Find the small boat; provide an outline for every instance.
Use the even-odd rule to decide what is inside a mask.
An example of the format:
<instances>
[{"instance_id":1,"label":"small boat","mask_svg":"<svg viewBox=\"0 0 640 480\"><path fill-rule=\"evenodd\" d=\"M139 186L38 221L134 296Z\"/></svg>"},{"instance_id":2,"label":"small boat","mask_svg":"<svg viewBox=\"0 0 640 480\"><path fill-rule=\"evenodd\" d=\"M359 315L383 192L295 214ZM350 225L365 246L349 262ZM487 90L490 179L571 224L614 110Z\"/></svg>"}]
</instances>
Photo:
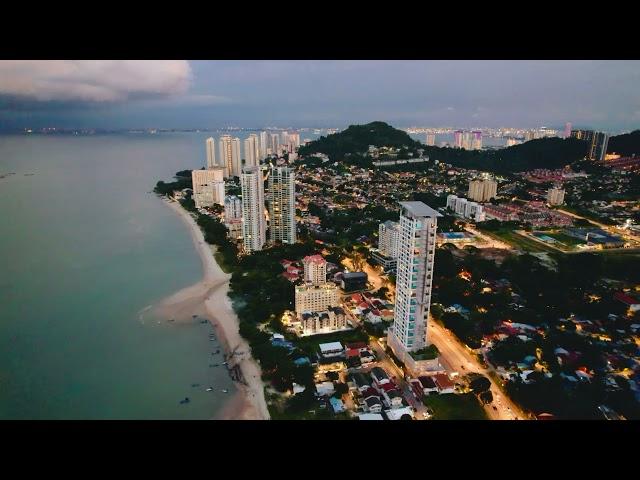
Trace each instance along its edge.
<instances>
[{"instance_id":1,"label":"small boat","mask_svg":"<svg viewBox=\"0 0 640 480\"><path fill-rule=\"evenodd\" d=\"M216 341L216 339L215 338L211 338L208 340L212 341Z\"/></svg>"},{"instance_id":2,"label":"small boat","mask_svg":"<svg viewBox=\"0 0 640 480\"><path fill-rule=\"evenodd\" d=\"M223 365L228 365L228 362L224 361L226 362L223 362Z\"/></svg>"},{"instance_id":3,"label":"small boat","mask_svg":"<svg viewBox=\"0 0 640 480\"><path fill-rule=\"evenodd\" d=\"M193 314L192 317L193 318L197 318L198 315L197 314Z\"/></svg>"},{"instance_id":4,"label":"small boat","mask_svg":"<svg viewBox=\"0 0 640 480\"><path fill-rule=\"evenodd\" d=\"M213 388L210 387L205 390L208 392L214 391L213 390Z\"/></svg>"},{"instance_id":5,"label":"small boat","mask_svg":"<svg viewBox=\"0 0 640 480\"><path fill-rule=\"evenodd\" d=\"M184 397L186 398L182 400L181 399L180 404L185 404L190 402L190 401L189 397Z\"/></svg>"},{"instance_id":6,"label":"small boat","mask_svg":"<svg viewBox=\"0 0 640 480\"><path fill-rule=\"evenodd\" d=\"M227 389L223 389L222 392L224 393L228 393L228 390Z\"/></svg>"}]
</instances>

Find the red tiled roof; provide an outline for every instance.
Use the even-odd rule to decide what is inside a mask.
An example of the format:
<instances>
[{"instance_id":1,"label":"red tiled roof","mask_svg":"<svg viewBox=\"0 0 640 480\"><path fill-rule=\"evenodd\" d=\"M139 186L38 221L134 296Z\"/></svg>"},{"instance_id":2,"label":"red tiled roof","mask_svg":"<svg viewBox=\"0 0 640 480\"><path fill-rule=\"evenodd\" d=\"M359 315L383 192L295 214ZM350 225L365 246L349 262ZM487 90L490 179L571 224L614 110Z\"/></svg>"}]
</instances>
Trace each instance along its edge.
<instances>
[{"instance_id":1,"label":"red tiled roof","mask_svg":"<svg viewBox=\"0 0 640 480\"><path fill-rule=\"evenodd\" d=\"M640 300L625 294L626 293L621 292L617 292L614 296L614 298L628 305L631 305L640 304Z\"/></svg>"},{"instance_id":2,"label":"red tiled roof","mask_svg":"<svg viewBox=\"0 0 640 480\"><path fill-rule=\"evenodd\" d=\"M354 343L346 344L346 348L349 349L362 349L367 348L367 344L363 342L356 342Z\"/></svg>"},{"instance_id":3,"label":"red tiled roof","mask_svg":"<svg viewBox=\"0 0 640 480\"><path fill-rule=\"evenodd\" d=\"M318 254L304 257L303 262L308 263L324 264L327 262L326 261L321 255Z\"/></svg>"},{"instance_id":4,"label":"red tiled roof","mask_svg":"<svg viewBox=\"0 0 640 480\"><path fill-rule=\"evenodd\" d=\"M447 375L443 374L437 374L433 376L433 379L436 384L439 388L440 389L446 389L453 388L455 383L451 381Z\"/></svg>"},{"instance_id":5,"label":"red tiled roof","mask_svg":"<svg viewBox=\"0 0 640 480\"><path fill-rule=\"evenodd\" d=\"M354 356L357 357L359 356L359 350L357 349L348 349L346 352L346 356L347 358L354 357Z\"/></svg>"}]
</instances>

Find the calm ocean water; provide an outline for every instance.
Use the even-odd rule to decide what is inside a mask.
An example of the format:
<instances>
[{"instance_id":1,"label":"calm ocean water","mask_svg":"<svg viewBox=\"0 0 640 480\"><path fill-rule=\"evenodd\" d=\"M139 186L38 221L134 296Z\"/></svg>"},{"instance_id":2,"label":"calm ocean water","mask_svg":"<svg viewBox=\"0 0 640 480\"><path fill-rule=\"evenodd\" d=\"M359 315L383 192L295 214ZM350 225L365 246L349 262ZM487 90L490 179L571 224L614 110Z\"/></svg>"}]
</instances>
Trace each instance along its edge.
<instances>
[{"instance_id":1,"label":"calm ocean water","mask_svg":"<svg viewBox=\"0 0 640 480\"><path fill-rule=\"evenodd\" d=\"M209 341L210 324L177 325L138 315L143 308L200 279L203 271L189 234L180 218L150 192L158 179L169 179L182 168L198 168L205 163L204 133L177 133L153 135L39 136L0 136L0 174L17 173L0 181L0 419L203 419L212 418L228 397L220 389L234 389L224 368L210 368L214 343ZM180 406L179 401L188 395L192 403ZM206 386L215 386L214 392L204 392Z\"/></svg>"}]
</instances>

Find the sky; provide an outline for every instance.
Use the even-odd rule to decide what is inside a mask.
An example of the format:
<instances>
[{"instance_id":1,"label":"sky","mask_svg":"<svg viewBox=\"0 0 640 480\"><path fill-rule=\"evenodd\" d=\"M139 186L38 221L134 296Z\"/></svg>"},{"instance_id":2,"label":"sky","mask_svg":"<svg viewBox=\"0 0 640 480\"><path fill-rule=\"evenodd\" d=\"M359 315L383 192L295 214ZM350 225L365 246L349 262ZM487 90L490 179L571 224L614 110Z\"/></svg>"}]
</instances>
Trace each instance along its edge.
<instances>
[{"instance_id":1,"label":"sky","mask_svg":"<svg viewBox=\"0 0 640 480\"><path fill-rule=\"evenodd\" d=\"M326 60L194 61L176 60L108 61L0 60L0 129L57 127L62 128L208 128L237 127L252 128L339 127L378 120L400 127L420 126L433 127L562 127L568 121L575 126L614 132L640 128L640 61L483 61L372 61Z\"/></svg>"}]
</instances>

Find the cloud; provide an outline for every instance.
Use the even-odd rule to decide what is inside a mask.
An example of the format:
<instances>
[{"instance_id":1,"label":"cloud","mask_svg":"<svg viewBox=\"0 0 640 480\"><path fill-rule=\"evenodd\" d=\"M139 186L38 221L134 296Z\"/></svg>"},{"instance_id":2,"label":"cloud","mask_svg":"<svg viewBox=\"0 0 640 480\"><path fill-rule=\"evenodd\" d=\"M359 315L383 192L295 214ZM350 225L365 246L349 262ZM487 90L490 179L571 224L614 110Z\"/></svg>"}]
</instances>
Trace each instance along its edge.
<instances>
[{"instance_id":1,"label":"cloud","mask_svg":"<svg viewBox=\"0 0 640 480\"><path fill-rule=\"evenodd\" d=\"M96 61L74 60L35 60L0 61L0 95L28 101L52 102L106 103L121 102L131 99L158 98L185 94L189 88L192 78L191 69L187 61L177 60L100 60Z\"/></svg>"}]
</instances>

